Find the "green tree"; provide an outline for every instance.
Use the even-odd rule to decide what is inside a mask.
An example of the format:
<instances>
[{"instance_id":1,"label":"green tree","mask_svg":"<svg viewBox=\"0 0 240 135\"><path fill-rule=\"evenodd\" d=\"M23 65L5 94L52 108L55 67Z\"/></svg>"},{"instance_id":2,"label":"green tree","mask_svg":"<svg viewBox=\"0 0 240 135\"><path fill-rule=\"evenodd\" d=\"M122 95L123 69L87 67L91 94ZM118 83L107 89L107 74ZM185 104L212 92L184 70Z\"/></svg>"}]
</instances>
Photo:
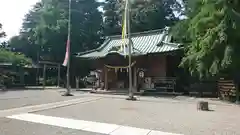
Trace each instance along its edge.
<instances>
[{"instance_id":1,"label":"green tree","mask_svg":"<svg viewBox=\"0 0 240 135\"><path fill-rule=\"evenodd\" d=\"M15 45L14 46L10 39L10 45L16 48L22 48L21 52L25 53L32 58L35 58L39 53L39 57L44 60L49 60L57 62L62 62L64 58L66 46L67 37L68 19L68 1L64 0L43 0L36 4L30 12L26 15L24 20L22 29L19 37L13 40ZM80 52L95 48L100 44L101 40L100 41L102 26L102 18L101 13L98 9L100 3L99 3L94 0L72 0L71 18L71 53L73 54L77 52ZM17 40L21 41L21 47L16 47Z\"/></svg>"},{"instance_id":2,"label":"green tree","mask_svg":"<svg viewBox=\"0 0 240 135\"><path fill-rule=\"evenodd\" d=\"M40 23L42 10L43 8L43 3L41 2L37 2L33 7L29 12L29 13L25 15L23 22L22 27L20 31L20 34L21 35L12 37L8 42L9 46L16 52L20 52L31 58L32 60L37 61L38 54L41 52L41 48L42 44L39 43L39 40L41 37L40 38L35 35L37 25Z\"/></svg>"},{"instance_id":3,"label":"green tree","mask_svg":"<svg viewBox=\"0 0 240 135\"><path fill-rule=\"evenodd\" d=\"M30 59L26 58L25 55L24 55L20 53L15 53L9 50L10 49L6 47L8 47L8 43L7 42L3 42L0 48L0 63L11 63L15 65L22 66L27 65L25 64L29 64L31 63ZM1 31L2 29L2 24L0 24L0 38L4 37L6 36L5 32Z\"/></svg>"},{"instance_id":4,"label":"green tree","mask_svg":"<svg viewBox=\"0 0 240 135\"><path fill-rule=\"evenodd\" d=\"M161 29L167 26L171 26L175 24L179 19L178 18L174 13L175 12L176 13L180 11L180 8L181 6L177 0L148 0L150 1L146 1L138 3L132 4L132 19L133 17L132 23L133 31L137 31L135 32L142 31L158 29Z\"/></svg>"},{"instance_id":5,"label":"green tree","mask_svg":"<svg viewBox=\"0 0 240 135\"><path fill-rule=\"evenodd\" d=\"M121 33L121 24L122 22L120 14L120 7L121 7L120 3L116 0L107 0L103 3L103 7L104 13L103 12L104 20L104 33L106 36L113 35L117 35Z\"/></svg>"},{"instance_id":6,"label":"green tree","mask_svg":"<svg viewBox=\"0 0 240 135\"><path fill-rule=\"evenodd\" d=\"M29 41L27 37L21 35L19 36L15 36L9 39L11 40L8 41L8 45L11 47L12 51L16 52L20 52L27 56L28 58L29 56L32 60L36 60L37 58L37 48L36 48L37 46L36 45L32 45Z\"/></svg>"},{"instance_id":7,"label":"green tree","mask_svg":"<svg viewBox=\"0 0 240 135\"><path fill-rule=\"evenodd\" d=\"M9 81L10 83L12 80L10 76L14 74L15 75L17 75L17 72L15 70L16 68L26 66L31 64L31 60L25 57L26 56L20 53L17 53L7 50L3 48L0 48L0 63L9 63L13 65L15 69L5 70L6 69L1 69L0 76L0 85L7 85Z\"/></svg>"},{"instance_id":8,"label":"green tree","mask_svg":"<svg viewBox=\"0 0 240 135\"><path fill-rule=\"evenodd\" d=\"M1 42L1 38L5 37L7 35L5 33L2 29L2 24L0 22L0 50L2 48L6 48L7 46L7 45L6 41Z\"/></svg>"},{"instance_id":9,"label":"green tree","mask_svg":"<svg viewBox=\"0 0 240 135\"><path fill-rule=\"evenodd\" d=\"M20 66L24 66L28 64L31 64L31 60L25 57L26 56L20 53L17 53L9 51L4 49L0 49L0 63L12 63L14 65Z\"/></svg>"},{"instance_id":10,"label":"green tree","mask_svg":"<svg viewBox=\"0 0 240 135\"><path fill-rule=\"evenodd\" d=\"M185 1L186 8L186 14L188 19L183 21L176 25L175 30L179 30L175 38L179 41L184 41L185 47L185 55L182 61L181 65L189 70L193 74L197 75L201 78L217 75L223 71L228 71L228 73L235 73L240 67L239 54L240 30L239 19L233 11L239 12L240 4L238 0L198 0L194 2L190 0L191 1Z\"/></svg>"},{"instance_id":11,"label":"green tree","mask_svg":"<svg viewBox=\"0 0 240 135\"><path fill-rule=\"evenodd\" d=\"M135 1L137 2L131 4L132 6L131 11L131 28L132 32L138 32L163 28L167 26L171 26L176 23L179 19L178 18L174 13L180 12L181 8L181 7L180 3L176 0L149 0L147 1ZM106 0L105 4L103 5L104 13L104 24L105 32L108 36L110 34L121 33L122 17L124 8L124 4L122 1L110 0Z\"/></svg>"},{"instance_id":12,"label":"green tree","mask_svg":"<svg viewBox=\"0 0 240 135\"><path fill-rule=\"evenodd\" d=\"M0 38L4 37L5 35L6 37L5 32L2 31L2 24L0 22Z\"/></svg>"}]
</instances>

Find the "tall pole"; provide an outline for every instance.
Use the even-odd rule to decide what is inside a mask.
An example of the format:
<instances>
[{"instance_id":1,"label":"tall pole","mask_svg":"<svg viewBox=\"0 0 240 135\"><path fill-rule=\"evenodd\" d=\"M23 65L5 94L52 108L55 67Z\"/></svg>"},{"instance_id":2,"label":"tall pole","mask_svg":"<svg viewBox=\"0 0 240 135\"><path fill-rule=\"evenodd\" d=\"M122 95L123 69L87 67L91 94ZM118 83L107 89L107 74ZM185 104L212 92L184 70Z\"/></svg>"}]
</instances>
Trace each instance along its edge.
<instances>
[{"instance_id":1,"label":"tall pole","mask_svg":"<svg viewBox=\"0 0 240 135\"><path fill-rule=\"evenodd\" d=\"M70 52L71 48L70 45L71 39L70 41L71 33L71 0L69 0L69 11L68 26L68 43L69 41L68 50L69 48L68 52L68 56L67 69L66 78L67 76L67 92L65 94L66 96L70 96L71 94L70 95L71 90L70 85L70 60L71 52L70 54L71 50Z\"/></svg>"},{"instance_id":2,"label":"tall pole","mask_svg":"<svg viewBox=\"0 0 240 135\"><path fill-rule=\"evenodd\" d=\"M46 85L46 64L44 64L43 71L43 89L45 89Z\"/></svg>"},{"instance_id":3,"label":"tall pole","mask_svg":"<svg viewBox=\"0 0 240 135\"><path fill-rule=\"evenodd\" d=\"M40 57L41 46L42 40L42 33L40 33L40 37L37 38L38 42L39 41L37 45L37 70L36 77L37 85L39 85L39 71L40 65L39 61Z\"/></svg>"},{"instance_id":4,"label":"tall pole","mask_svg":"<svg viewBox=\"0 0 240 135\"><path fill-rule=\"evenodd\" d=\"M132 62L132 46L131 31L130 23L131 19L131 2L130 4L129 0L126 0L127 4L126 3L127 9L127 34L129 42L128 43L128 50L129 66L129 98L128 96L127 100L137 100L134 97L132 86L132 66L131 68Z\"/></svg>"},{"instance_id":5,"label":"tall pole","mask_svg":"<svg viewBox=\"0 0 240 135\"><path fill-rule=\"evenodd\" d=\"M39 52L40 48L39 50L40 46L39 48L40 45L38 45L37 54L37 67L36 78L36 82L37 84L35 85L39 85L39 66L40 68L39 61Z\"/></svg>"},{"instance_id":6,"label":"tall pole","mask_svg":"<svg viewBox=\"0 0 240 135\"><path fill-rule=\"evenodd\" d=\"M58 75L57 86L60 87L60 80L61 76L60 78L61 74L61 67L59 63L58 65Z\"/></svg>"}]
</instances>

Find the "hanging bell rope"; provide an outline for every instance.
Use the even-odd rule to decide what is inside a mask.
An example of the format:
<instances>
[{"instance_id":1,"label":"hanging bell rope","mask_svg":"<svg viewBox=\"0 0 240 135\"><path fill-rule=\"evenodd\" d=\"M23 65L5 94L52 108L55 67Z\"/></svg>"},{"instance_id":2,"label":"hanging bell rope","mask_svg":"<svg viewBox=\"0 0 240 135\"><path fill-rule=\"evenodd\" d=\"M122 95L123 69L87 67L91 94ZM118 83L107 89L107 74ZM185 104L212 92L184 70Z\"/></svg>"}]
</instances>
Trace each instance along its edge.
<instances>
[{"instance_id":1,"label":"hanging bell rope","mask_svg":"<svg viewBox=\"0 0 240 135\"><path fill-rule=\"evenodd\" d=\"M119 69L124 68L129 68L129 66L116 66L104 65L108 68L110 68L117 69L115 68ZM134 61L131 65L131 67L135 65L136 63L136 61Z\"/></svg>"}]
</instances>

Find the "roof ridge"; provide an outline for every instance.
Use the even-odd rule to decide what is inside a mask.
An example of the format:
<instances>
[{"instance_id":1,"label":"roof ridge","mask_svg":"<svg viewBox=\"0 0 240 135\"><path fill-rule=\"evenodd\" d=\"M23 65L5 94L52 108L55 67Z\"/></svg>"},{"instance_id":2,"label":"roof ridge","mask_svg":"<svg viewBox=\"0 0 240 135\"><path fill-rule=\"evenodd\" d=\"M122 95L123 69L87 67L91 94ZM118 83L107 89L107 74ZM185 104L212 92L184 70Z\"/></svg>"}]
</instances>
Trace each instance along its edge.
<instances>
[{"instance_id":1,"label":"roof ridge","mask_svg":"<svg viewBox=\"0 0 240 135\"><path fill-rule=\"evenodd\" d=\"M109 43L111 39L107 37L103 43L102 44L102 45L95 49L98 51L102 49Z\"/></svg>"},{"instance_id":2,"label":"roof ridge","mask_svg":"<svg viewBox=\"0 0 240 135\"><path fill-rule=\"evenodd\" d=\"M173 47L180 48L178 47L182 44L178 43L175 43L162 41L163 44L169 45Z\"/></svg>"},{"instance_id":3,"label":"roof ridge","mask_svg":"<svg viewBox=\"0 0 240 135\"><path fill-rule=\"evenodd\" d=\"M133 36L143 35L154 34L159 32L163 33L161 32L168 31L169 28L167 26L166 28L151 30L139 32L131 33L131 36L135 37ZM121 38L122 35L114 35L112 36L108 36L108 38Z\"/></svg>"},{"instance_id":4,"label":"roof ridge","mask_svg":"<svg viewBox=\"0 0 240 135\"><path fill-rule=\"evenodd\" d=\"M82 52L75 53L78 55L82 55L96 51L97 51L97 47L96 49L89 50Z\"/></svg>"},{"instance_id":5,"label":"roof ridge","mask_svg":"<svg viewBox=\"0 0 240 135\"><path fill-rule=\"evenodd\" d=\"M106 38L104 42L102 43L103 44L98 47L94 49L89 50L82 52L78 52L77 55L82 55L96 51L98 51L104 48L110 40L109 38Z\"/></svg>"}]
</instances>

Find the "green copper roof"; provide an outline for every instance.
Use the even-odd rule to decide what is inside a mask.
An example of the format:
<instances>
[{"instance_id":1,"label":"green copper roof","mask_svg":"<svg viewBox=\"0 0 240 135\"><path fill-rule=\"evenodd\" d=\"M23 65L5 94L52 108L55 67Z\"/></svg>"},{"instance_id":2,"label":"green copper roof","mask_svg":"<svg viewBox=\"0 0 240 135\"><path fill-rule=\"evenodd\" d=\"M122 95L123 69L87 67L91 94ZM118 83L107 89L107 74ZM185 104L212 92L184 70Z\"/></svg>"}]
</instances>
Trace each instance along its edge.
<instances>
[{"instance_id":1,"label":"green copper roof","mask_svg":"<svg viewBox=\"0 0 240 135\"><path fill-rule=\"evenodd\" d=\"M153 53L159 53L172 51L180 49L179 44L171 43L170 44L171 37L168 33L168 29L163 29L159 30L149 31L138 33L133 33L132 36L132 40L133 44L132 53L134 55L143 55ZM109 54L112 53L117 53L121 55L128 55L128 50L126 50L126 53L122 52L119 52L119 47L123 44L123 40L121 39L121 35L116 35L118 36L112 36L108 37L105 41L99 48L89 51L81 53L78 53L77 57L88 58L97 58L104 57Z\"/></svg>"}]
</instances>

